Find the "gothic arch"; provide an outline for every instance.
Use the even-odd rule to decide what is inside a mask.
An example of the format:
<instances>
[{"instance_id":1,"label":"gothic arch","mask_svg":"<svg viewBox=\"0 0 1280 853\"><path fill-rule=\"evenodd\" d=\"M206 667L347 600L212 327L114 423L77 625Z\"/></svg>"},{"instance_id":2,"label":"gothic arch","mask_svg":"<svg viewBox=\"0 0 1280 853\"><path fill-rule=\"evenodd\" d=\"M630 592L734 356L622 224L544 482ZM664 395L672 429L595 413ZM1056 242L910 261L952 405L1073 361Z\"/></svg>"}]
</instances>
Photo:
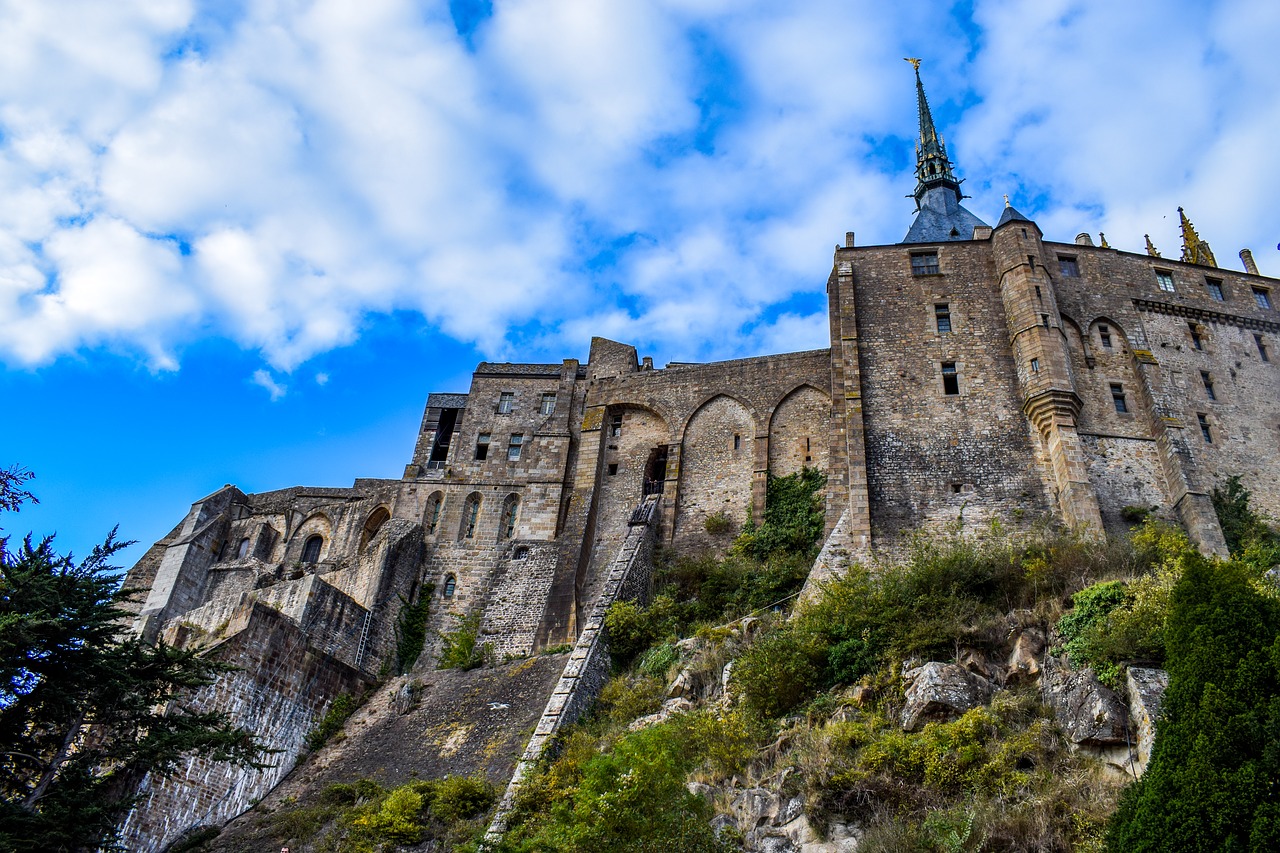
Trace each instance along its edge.
<instances>
[{"instance_id":1,"label":"gothic arch","mask_svg":"<svg viewBox=\"0 0 1280 853\"><path fill-rule=\"evenodd\" d=\"M479 492L473 492L467 496L463 506L458 533L458 541L463 542L476 539L480 522L480 514L483 501Z\"/></svg>"},{"instance_id":2,"label":"gothic arch","mask_svg":"<svg viewBox=\"0 0 1280 853\"><path fill-rule=\"evenodd\" d=\"M814 468L824 473L828 471L829 450L830 396L808 382L790 390L769 413L768 470L774 476L784 476L795 473L805 468Z\"/></svg>"},{"instance_id":3,"label":"gothic arch","mask_svg":"<svg viewBox=\"0 0 1280 853\"><path fill-rule=\"evenodd\" d=\"M286 551L286 561L304 561L303 554L307 542L317 535L321 538L322 546L328 546L332 541L332 523L326 514L322 512L316 512L309 516L298 527L290 538ZM329 548L323 547L321 557L323 557Z\"/></svg>"},{"instance_id":4,"label":"gothic arch","mask_svg":"<svg viewBox=\"0 0 1280 853\"><path fill-rule=\"evenodd\" d=\"M437 489L427 499L425 506L423 520L423 528L428 536L438 534L444 510L444 493Z\"/></svg>"},{"instance_id":5,"label":"gothic arch","mask_svg":"<svg viewBox=\"0 0 1280 853\"><path fill-rule=\"evenodd\" d=\"M383 525L390 517L390 511L386 506L380 505L372 511L365 521L362 531L358 553L364 553L368 545L377 534Z\"/></svg>"},{"instance_id":6,"label":"gothic arch","mask_svg":"<svg viewBox=\"0 0 1280 853\"><path fill-rule=\"evenodd\" d=\"M694 407L681 425L678 432L674 437L676 443L683 444L690 425L707 407L720 400L730 401L746 412L751 423L751 430L754 435L759 427L753 408L732 394L719 391L706 396Z\"/></svg>"},{"instance_id":7,"label":"gothic arch","mask_svg":"<svg viewBox=\"0 0 1280 853\"><path fill-rule=\"evenodd\" d=\"M750 515L755 464L754 442L757 426L751 412L742 402L727 394L716 394L697 408L682 429L677 513L674 528L675 536L700 538L705 535L706 521L709 517L723 515L735 524L742 524Z\"/></svg>"},{"instance_id":8,"label":"gothic arch","mask_svg":"<svg viewBox=\"0 0 1280 853\"><path fill-rule=\"evenodd\" d=\"M504 499L499 524L499 531L498 535L500 540L508 540L514 538L520 505L520 496L516 493L511 493Z\"/></svg>"}]
</instances>

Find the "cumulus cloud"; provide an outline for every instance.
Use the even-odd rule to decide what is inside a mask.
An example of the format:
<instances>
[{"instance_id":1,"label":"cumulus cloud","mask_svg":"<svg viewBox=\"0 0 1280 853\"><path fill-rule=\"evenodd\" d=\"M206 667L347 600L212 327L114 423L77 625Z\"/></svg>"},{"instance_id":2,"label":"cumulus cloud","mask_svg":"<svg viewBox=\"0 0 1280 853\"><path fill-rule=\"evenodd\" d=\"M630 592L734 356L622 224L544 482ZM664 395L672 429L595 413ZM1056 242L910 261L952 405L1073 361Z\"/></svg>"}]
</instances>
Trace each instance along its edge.
<instances>
[{"instance_id":1,"label":"cumulus cloud","mask_svg":"<svg viewBox=\"0 0 1280 853\"><path fill-rule=\"evenodd\" d=\"M253 378L276 397L277 379L323 351L353 343L369 313L411 309L437 330L494 357L521 357L525 347L576 352L593 333L623 338L677 358L709 358L821 344L825 326L798 295L820 299L832 247L851 229L861 244L899 241L909 223L914 100L903 56L922 55L931 97L978 214L992 220L1006 191L1056 239L1105 229L1113 245L1140 250L1142 232L1176 254L1176 234L1166 216L1183 203L1222 258L1251 241L1263 266L1280 267L1269 211L1280 179L1257 158L1280 133L1280 80L1266 62L1280 12L1260 0L1179 5L1072 0L981 2L968 6L750 2L694 0L612 5L588 0L509 0L461 37L444 0L424 4L407 0L248 0L233 7L182 1L4 3L0 2L0 194L0 360L34 365L93 346L132 351L154 368L173 368L195 336L222 336L260 354L269 367Z\"/></svg>"}]
</instances>

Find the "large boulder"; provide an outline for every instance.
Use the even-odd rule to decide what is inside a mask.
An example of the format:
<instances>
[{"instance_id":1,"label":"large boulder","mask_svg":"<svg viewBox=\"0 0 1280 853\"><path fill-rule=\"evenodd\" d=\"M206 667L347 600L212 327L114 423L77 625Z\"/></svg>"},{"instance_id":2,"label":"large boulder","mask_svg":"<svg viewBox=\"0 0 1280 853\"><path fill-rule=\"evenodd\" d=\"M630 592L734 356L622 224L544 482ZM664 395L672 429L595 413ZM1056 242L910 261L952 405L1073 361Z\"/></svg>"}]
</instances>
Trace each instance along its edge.
<instances>
[{"instance_id":1,"label":"large boulder","mask_svg":"<svg viewBox=\"0 0 1280 853\"><path fill-rule=\"evenodd\" d=\"M1058 723L1071 742L1077 745L1101 747L1127 743L1129 739L1127 714L1124 704L1115 692L1101 683L1091 668L1070 671L1052 658L1047 658L1041 685L1044 700L1053 710Z\"/></svg>"},{"instance_id":2,"label":"large boulder","mask_svg":"<svg viewBox=\"0 0 1280 853\"><path fill-rule=\"evenodd\" d=\"M938 662L930 662L904 672L904 679L908 684L901 719L902 728L907 731L915 731L927 722L952 720L972 708L985 704L992 695L993 687L990 682L958 665Z\"/></svg>"},{"instance_id":3,"label":"large boulder","mask_svg":"<svg viewBox=\"0 0 1280 853\"><path fill-rule=\"evenodd\" d=\"M1007 682L1011 684L1030 682L1038 678L1042 670L1040 658L1046 646L1046 637L1042 630L1034 626L1028 626L1019 631L1007 662Z\"/></svg>"}]
</instances>

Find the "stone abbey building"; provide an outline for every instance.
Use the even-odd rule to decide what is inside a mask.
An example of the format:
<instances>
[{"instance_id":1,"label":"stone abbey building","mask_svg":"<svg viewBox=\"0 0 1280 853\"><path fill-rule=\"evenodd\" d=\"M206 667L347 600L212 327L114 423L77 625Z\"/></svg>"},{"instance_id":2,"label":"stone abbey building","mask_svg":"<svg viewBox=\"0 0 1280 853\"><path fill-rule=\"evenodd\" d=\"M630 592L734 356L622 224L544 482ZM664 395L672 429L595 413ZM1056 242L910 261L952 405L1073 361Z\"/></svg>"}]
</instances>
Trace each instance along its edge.
<instances>
[{"instance_id":1,"label":"stone abbey building","mask_svg":"<svg viewBox=\"0 0 1280 853\"><path fill-rule=\"evenodd\" d=\"M399 480L357 480L351 488L297 487L253 495L228 486L194 503L186 517L130 571L129 584L150 590L136 615L140 633L178 643L203 643L242 668L200 692L199 702L228 711L283 753L279 768L256 772L193 761L184 778L149 787L126 828L129 845L157 850L194 826L219 825L245 809L281 778L301 750L305 734L335 695L373 682L394 650L396 617L404 603L431 595L431 629L446 630L455 614L473 614L497 656L520 656L583 638L613 562L644 501L658 541L686 549L726 544L708 532L707 518L761 516L767 478L814 466L827 474L828 543L820 569L838 568L837 555L867 553L916 528L997 520L1013 530L1049 519L1097 533L1124 529L1125 508L1138 506L1183 526L1206 553L1226 550L1208 495L1226 476L1239 473L1262 511L1280 516L1280 281L1261 276L1246 249L1241 271L1222 269L1184 215L1182 257L1120 251L1085 235L1055 243L1008 203L992 226L964 208L960 186L916 71L920 120L914 221L899 244L858 247L851 232L835 253L828 280L830 345L827 349L705 364L654 365L629 345L595 338L586 363L481 363L466 394L430 394L413 455Z\"/></svg>"}]
</instances>

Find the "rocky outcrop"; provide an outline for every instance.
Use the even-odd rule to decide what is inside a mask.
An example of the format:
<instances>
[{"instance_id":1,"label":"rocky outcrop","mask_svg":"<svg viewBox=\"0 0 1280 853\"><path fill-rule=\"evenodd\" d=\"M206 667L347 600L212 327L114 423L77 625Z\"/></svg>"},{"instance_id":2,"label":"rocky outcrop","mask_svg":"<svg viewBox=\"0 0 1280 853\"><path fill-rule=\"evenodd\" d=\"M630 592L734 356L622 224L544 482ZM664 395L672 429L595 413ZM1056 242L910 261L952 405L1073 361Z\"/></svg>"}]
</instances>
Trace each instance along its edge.
<instances>
[{"instance_id":1,"label":"rocky outcrop","mask_svg":"<svg viewBox=\"0 0 1280 853\"><path fill-rule=\"evenodd\" d=\"M905 672L903 678L908 683L901 718L902 728L907 731L915 731L928 722L950 720L977 706L985 704L992 696L993 686L989 681L956 664L930 662Z\"/></svg>"},{"instance_id":2,"label":"rocky outcrop","mask_svg":"<svg viewBox=\"0 0 1280 853\"><path fill-rule=\"evenodd\" d=\"M1168 673L1162 669L1130 667L1126 675L1126 683L1129 701L1128 707L1133 730L1136 752L1134 767L1137 774L1144 772L1150 759L1155 737L1155 727L1169 679Z\"/></svg>"},{"instance_id":3,"label":"rocky outcrop","mask_svg":"<svg viewBox=\"0 0 1280 853\"><path fill-rule=\"evenodd\" d=\"M1070 741L1077 746L1103 747L1125 744L1129 739L1127 728L1127 713L1123 702L1114 691L1100 683L1092 669L1068 670L1051 657L1046 659L1045 673L1040 683L1045 703L1051 707L1060 726Z\"/></svg>"},{"instance_id":4,"label":"rocky outcrop","mask_svg":"<svg viewBox=\"0 0 1280 853\"><path fill-rule=\"evenodd\" d=\"M718 832L732 830L742 838L743 849L749 853L851 853L857 849L859 832L843 823L832 823L824 837L813 827L803 811L804 799L799 795L787 797L766 788L755 787L744 789L731 789L717 798L724 810L712 821ZM711 798L716 790L696 783L689 786L693 793Z\"/></svg>"}]
</instances>

